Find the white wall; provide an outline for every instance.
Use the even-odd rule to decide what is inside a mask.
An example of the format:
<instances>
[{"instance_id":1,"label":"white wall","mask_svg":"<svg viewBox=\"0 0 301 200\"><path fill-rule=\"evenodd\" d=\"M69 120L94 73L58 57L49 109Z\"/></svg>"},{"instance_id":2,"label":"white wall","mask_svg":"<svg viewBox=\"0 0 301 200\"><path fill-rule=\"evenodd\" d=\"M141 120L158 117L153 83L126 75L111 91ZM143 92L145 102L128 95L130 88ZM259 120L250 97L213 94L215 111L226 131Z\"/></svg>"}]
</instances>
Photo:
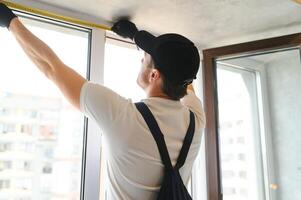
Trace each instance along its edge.
<instances>
[{"instance_id":1,"label":"white wall","mask_svg":"<svg viewBox=\"0 0 301 200\"><path fill-rule=\"evenodd\" d=\"M286 54L274 60L266 65L267 71L267 85L269 94L271 123L272 142L274 151L274 165L276 178L276 182L278 185L277 194L278 200L293 200L300 199L301 195L300 185L301 183L301 159L300 155L301 149L301 137L300 133L301 127L301 92L300 88L301 84L301 70L300 55L298 50L294 50L283 54Z\"/></svg>"}]
</instances>

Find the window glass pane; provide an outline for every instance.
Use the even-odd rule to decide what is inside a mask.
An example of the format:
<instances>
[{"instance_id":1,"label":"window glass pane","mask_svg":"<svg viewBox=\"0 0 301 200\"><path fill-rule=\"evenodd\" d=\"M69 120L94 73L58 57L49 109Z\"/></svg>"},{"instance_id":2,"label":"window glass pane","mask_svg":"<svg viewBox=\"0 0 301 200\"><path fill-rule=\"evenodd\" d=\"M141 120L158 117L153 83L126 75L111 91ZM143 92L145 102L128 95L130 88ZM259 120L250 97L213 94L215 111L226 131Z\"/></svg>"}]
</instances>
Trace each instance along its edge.
<instances>
[{"instance_id":1,"label":"window glass pane","mask_svg":"<svg viewBox=\"0 0 301 200\"><path fill-rule=\"evenodd\" d=\"M0 29L0 53L1 57L0 64L0 139L0 199L12 199L17 200L26 199L30 200L65 199L80 199L82 156L84 132L84 117L67 102L55 85L42 74L25 55L11 34L5 29ZM65 63L85 77L87 70L87 65L89 41L89 33L90 32L34 20L26 18L21 19L31 31L49 45Z\"/></svg>"},{"instance_id":2,"label":"window glass pane","mask_svg":"<svg viewBox=\"0 0 301 200\"><path fill-rule=\"evenodd\" d=\"M134 101L139 101L145 97L143 90L138 86L136 82L138 74L140 70L141 64L141 60L143 57L143 50L138 51L138 50L134 45L130 45L126 47L114 43L106 42L105 49L105 59L104 80L104 84L116 92L123 97L130 98Z\"/></svg>"},{"instance_id":3,"label":"window glass pane","mask_svg":"<svg viewBox=\"0 0 301 200\"><path fill-rule=\"evenodd\" d=\"M255 72L235 68L218 63L217 73L218 87L219 115L219 132L221 168L222 190L224 200L242 200L261 199L263 195L261 189L262 184L263 186L262 165L261 157L258 155L260 152L260 134L258 125L257 102L256 77Z\"/></svg>"}]
</instances>

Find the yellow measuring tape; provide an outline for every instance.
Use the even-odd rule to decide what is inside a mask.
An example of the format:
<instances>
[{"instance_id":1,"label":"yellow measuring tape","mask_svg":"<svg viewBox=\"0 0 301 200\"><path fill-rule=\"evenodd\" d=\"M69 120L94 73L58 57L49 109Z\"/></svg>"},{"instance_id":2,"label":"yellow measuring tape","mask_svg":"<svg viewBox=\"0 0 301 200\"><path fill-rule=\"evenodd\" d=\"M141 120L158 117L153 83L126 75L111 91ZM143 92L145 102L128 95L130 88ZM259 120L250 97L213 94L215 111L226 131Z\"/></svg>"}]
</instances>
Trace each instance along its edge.
<instances>
[{"instance_id":1,"label":"yellow measuring tape","mask_svg":"<svg viewBox=\"0 0 301 200\"><path fill-rule=\"evenodd\" d=\"M58 20L67 22L79 25L81 25L93 28L97 28L105 30L111 30L111 28L104 25L88 22L70 17L60 15L43 10L41 10L25 6L7 1L4 1L0 0L0 2L5 4L10 8L22 11L39 15L51 18Z\"/></svg>"}]
</instances>

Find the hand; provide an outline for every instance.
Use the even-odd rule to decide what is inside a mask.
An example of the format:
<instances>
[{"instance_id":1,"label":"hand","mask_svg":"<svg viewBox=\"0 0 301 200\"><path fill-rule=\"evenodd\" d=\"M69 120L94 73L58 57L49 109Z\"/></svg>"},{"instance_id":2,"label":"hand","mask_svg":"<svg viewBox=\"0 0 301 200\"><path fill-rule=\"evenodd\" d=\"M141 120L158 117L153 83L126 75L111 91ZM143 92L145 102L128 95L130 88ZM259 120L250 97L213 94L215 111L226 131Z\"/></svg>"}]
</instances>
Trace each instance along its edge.
<instances>
[{"instance_id":1,"label":"hand","mask_svg":"<svg viewBox=\"0 0 301 200\"><path fill-rule=\"evenodd\" d=\"M135 24L127 20L119 20L119 21L115 23L111 29L112 31L121 36L125 38L129 38L133 40L133 39L135 35L138 31L138 30Z\"/></svg>"},{"instance_id":2,"label":"hand","mask_svg":"<svg viewBox=\"0 0 301 200\"><path fill-rule=\"evenodd\" d=\"M10 23L13 18L17 17L12 11L12 10L8 8L5 4L1 3L0 4L0 25L1 27L5 27L9 28Z\"/></svg>"}]
</instances>

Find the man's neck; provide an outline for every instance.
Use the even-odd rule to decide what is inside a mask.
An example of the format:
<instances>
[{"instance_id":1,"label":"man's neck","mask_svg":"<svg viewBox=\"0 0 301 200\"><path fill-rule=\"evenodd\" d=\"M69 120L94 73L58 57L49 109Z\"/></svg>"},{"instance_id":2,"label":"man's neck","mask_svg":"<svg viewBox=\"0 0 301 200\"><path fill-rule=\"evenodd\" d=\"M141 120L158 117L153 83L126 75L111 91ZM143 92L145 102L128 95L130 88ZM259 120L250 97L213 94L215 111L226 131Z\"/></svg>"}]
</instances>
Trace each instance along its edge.
<instances>
[{"instance_id":1,"label":"man's neck","mask_svg":"<svg viewBox=\"0 0 301 200\"><path fill-rule=\"evenodd\" d=\"M149 91L148 93L147 91L147 96L148 98L153 97L155 97L167 99L172 99L170 97L161 91Z\"/></svg>"},{"instance_id":2,"label":"man's neck","mask_svg":"<svg viewBox=\"0 0 301 200\"><path fill-rule=\"evenodd\" d=\"M149 85L149 87L144 88L144 90L146 93L147 98L154 97L166 99L171 99L168 95L163 92L159 84L155 85Z\"/></svg>"}]
</instances>

